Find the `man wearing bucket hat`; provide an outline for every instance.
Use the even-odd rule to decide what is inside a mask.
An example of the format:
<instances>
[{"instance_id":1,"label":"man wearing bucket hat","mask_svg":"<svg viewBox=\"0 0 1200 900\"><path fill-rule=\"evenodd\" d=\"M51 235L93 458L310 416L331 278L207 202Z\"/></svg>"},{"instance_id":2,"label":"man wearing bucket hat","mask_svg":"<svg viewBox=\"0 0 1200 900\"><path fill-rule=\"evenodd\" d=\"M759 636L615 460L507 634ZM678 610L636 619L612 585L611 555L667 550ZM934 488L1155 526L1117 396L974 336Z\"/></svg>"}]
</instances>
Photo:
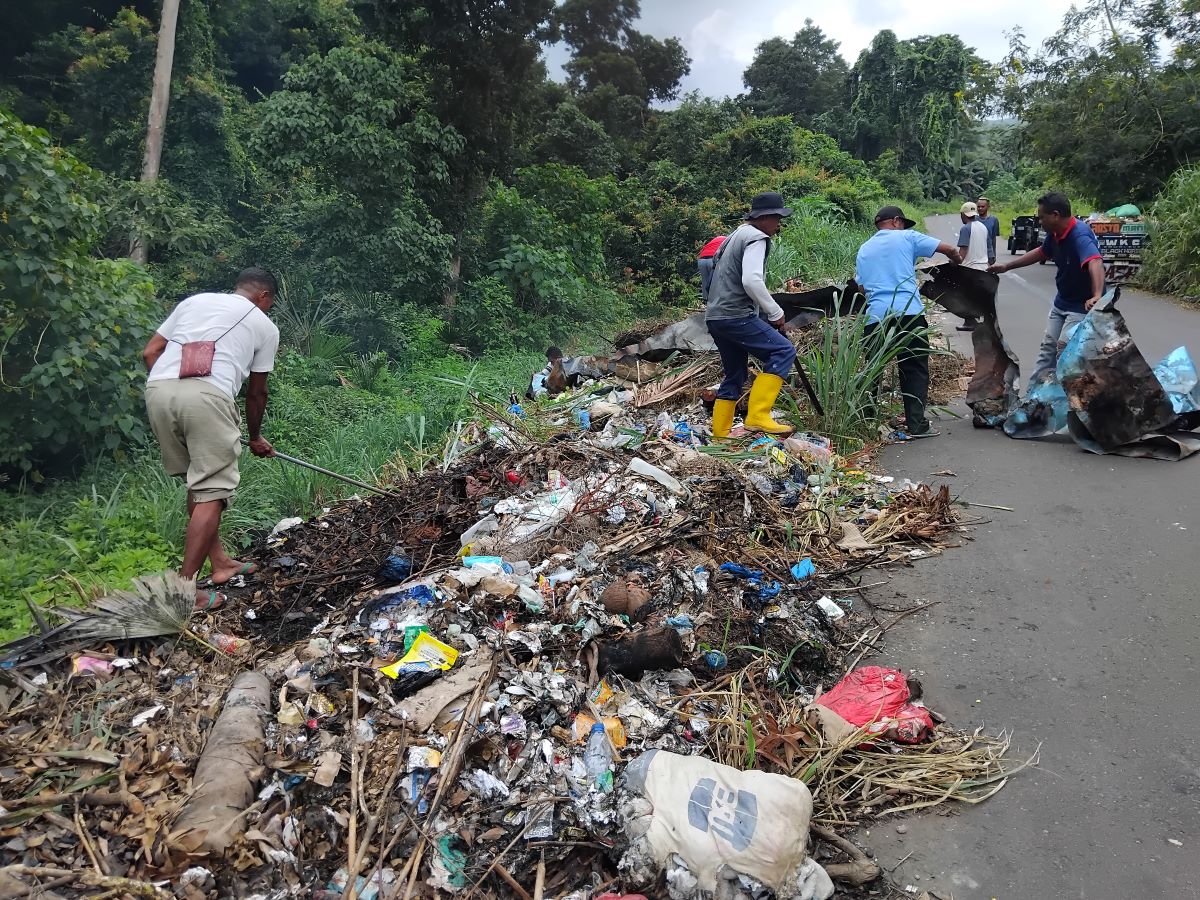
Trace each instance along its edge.
<instances>
[{"instance_id":1,"label":"man wearing bucket hat","mask_svg":"<svg viewBox=\"0 0 1200 900\"><path fill-rule=\"evenodd\" d=\"M868 321L866 332L868 340L901 341L905 350L896 358L907 426L900 439L922 438L936 435L925 415L929 379L927 326L915 271L915 263L920 258L942 253L954 263L962 262L958 248L912 229L916 223L905 217L901 208L886 205L875 217L876 233L859 248L856 261L857 282L866 295Z\"/></svg>"},{"instance_id":2,"label":"man wearing bucket hat","mask_svg":"<svg viewBox=\"0 0 1200 900\"><path fill-rule=\"evenodd\" d=\"M716 254L714 271L708 294L705 314L707 327L720 353L724 377L715 399L712 420L713 437L727 438L747 375L748 356L752 355L760 361L762 370L751 386L745 428L770 434L788 434L794 429L772 419L773 405L796 358L795 346L783 335L786 317L765 286L765 270L772 237L779 233L783 218L792 215L778 192L764 192L754 197L744 222L727 237Z\"/></svg>"}]
</instances>

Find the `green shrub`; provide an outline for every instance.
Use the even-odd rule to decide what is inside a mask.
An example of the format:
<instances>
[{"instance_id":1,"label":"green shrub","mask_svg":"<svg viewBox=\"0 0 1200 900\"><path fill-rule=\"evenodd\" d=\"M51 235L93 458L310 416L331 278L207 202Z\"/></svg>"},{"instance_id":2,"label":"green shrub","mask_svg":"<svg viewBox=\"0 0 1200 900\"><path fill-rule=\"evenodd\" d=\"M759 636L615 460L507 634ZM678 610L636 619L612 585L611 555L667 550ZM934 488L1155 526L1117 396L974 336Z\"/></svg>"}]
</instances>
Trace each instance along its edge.
<instances>
[{"instance_id":1,"label":"green shrub","mask_svg":"<svg viewBox=\"0 0 1200 900\"><path fill-rule=\"evenodd\" d=\"M1200 297L1200 166L1191 166L1177 171L1149 210L1149 245L1140 275L1142 282L1153 288L1194 298Z\"/></svg>"},{"instance_id":2,"label":"green shrub","mask_svg":"<svg viewBox=\"0 0 1200 900\"><path fill-rule=\"evenodd\" d=\"M808 285L832 282L843 284L854 275L858 247L870 237L871 229L848 222L841 209L828 201L810 197L795 200L784 194L795 213L787 220L768 258L767 282L771 290L780 290L787 280L797 278Z\"/></svg>"},{"instance_id":3,"label":"green shrub","mask_svg":"<svg viewBox=\"0 0 1200 900\"><path fill-rule=\"evenodd\" d=\"M0 110L0 172L4 175L0 200L0 471L23 472L40 478L43 470L68 466L99 450L116 451L124 441L140 439L145 433L140 386L140 352L160 313L146 271L130 261L97 259L92 253L107 229L96 197L104 185L94 172L52 144L46 132L28 126Z\"/></svg>"}]
</instances>

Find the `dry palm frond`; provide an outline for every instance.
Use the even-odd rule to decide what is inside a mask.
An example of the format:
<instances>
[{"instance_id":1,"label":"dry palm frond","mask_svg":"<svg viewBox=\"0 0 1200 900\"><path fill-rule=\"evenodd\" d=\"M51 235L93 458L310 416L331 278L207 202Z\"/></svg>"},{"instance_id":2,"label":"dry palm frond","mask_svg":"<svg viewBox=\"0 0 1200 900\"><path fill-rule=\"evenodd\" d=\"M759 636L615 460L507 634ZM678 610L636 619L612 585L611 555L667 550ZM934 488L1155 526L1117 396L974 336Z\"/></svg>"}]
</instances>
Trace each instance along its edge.
<instances>
[{"instance_id":1,"label":"dry palm frond","mask_svg":"<svg viewBox=\"0 0 1200 900\"><path fill-rule=\"evenodd\" d=\"M715 356L704 356L680 369L667 375L657 382L641 387L638 391L633 404L635 408L643 408L667 401L686 391L698 392L704 380L701 376L709 369L715 377L717 370L717 360Z\"/></svg>"},{"instance_id":2,"label":"dry palm frond","mask_svg":"<svg viewBox=\"0 0 1200 900\"><path fill-rule=\"evenodd\" d=\"M863 537L876 545L905 540L932 540L953 527L958 521L959 517L952 504L948 486L943 484L935 493L928 485L921 484L917 488L899 492L883 510L878 518L863 531Z\"/></svg>"},{"instance_id":3,"label":"dry palm frond","mask_svg":"<svg viewBox=\"0 0 1200 900\"><path fill-rule=\"evenodd\" d=\"M195 604L195 579L184 579L174 570L160 574L135 578L132 590L114 592L98 599L91 607L83 609L59 608L52 611L67 621L45 633L30 635L0 647L0 662L16 667L29 666L59 659L75 651L106 642L147 638L181 633L185 628Z\"/></svg>"},{"instance_id":4,"label":"dry palm frond","mask_svg":"<svg viewBox=\"0 0 1200 900\"><path fill-rule=\"evenodd\" d=\"M1001 789L1009 777L1037 761L1036 749L1028 759L1014 760L1006 756L1010 748L1009 735L987 736L978 730L970 734L942 728L933 740L918 745L898 745L872 738L862 728L839 743L830 743L805 717L805 702L782 696L762 681L763 668L752 666L730 680L725 689L693 695L693 700L721 710L710 714L709 750L717 760L741 768L754 768L798 777L808 785L814 797L813 822L834 826L853 825L867 818L915 810L951 801L978 804Z\"/></svg>"}]
</instances>

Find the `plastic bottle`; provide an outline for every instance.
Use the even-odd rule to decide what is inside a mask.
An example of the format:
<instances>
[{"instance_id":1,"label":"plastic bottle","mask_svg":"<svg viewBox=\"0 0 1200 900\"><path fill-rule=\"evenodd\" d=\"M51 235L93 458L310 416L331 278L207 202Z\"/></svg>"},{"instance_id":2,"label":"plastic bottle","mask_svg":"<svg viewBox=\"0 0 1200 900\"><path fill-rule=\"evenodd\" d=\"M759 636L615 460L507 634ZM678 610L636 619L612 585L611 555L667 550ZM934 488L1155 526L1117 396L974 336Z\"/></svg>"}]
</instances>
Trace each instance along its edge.
<instances>
[{"instance_id":1,"label":"plastic bottle","mask_svg":"<svg viewBox=\"0 0 1200 900\"><path fill-rule=\"evenodd\" d=\"M251 641L239 637L222 633L214 633L209 635L209 643L218 650L229 655L236 655L251 647Z\"/></svg>"},{"instance_id":2,"label":"plastic bottle","mask_svg":"<svg viewBox=\"0 0 1200 900\"><path fill-rule=\"evenodd\" d=\"M605 793L613 791L612 763L613 759L609 741L603 723L597 722L592 726L584 752L584 761L590 783L600 791Z\"/></svg>"}]
</instances>

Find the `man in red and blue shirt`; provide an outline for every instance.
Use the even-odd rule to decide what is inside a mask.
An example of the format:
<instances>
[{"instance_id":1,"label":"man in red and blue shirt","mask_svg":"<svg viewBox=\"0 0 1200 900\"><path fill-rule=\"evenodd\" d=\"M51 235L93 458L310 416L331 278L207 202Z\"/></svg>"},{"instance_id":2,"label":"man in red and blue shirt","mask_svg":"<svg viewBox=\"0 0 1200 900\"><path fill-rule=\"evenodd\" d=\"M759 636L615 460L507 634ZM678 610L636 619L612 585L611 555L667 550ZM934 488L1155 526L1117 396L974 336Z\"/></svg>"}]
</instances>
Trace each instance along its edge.
<instances>
[{"instance_id":1,"label":"man in red and blue shirt","mask_svg":"<svg viewBox=\"0 0 1200 900\"><path fill-rule=\"evenodd\" d=\"M1088 224L1075 218L1071 213L1070 201L1064 194L1053 192L1040 197L1038 203L1038 218L1047 235L1041 246L1024 254L1015 261L989 266L989 271L999 273L1036 264L1048 258L1056 264L1056 295L1048 317L1046 329L1029 383L1031 388L1040 380L1045 371L1056 368L1059 339L1064 329L1082 320L1084 316L1101 298L1104 292L1104 268L1096 236Z\"/></svg>"},{"instance_id":2,"label":"man in red and blue shirt","mask_svg":"<svg viewBox=\"0 0 1200 900\"><path fill-rule=\"evenodd\" d=\"M715 267L715 262L714 258L726 238L725 234L712 238L704 245L699 254L697 263L701 281L701 295L705 302L707 301Z\"/></svg>"}]
</instances>

